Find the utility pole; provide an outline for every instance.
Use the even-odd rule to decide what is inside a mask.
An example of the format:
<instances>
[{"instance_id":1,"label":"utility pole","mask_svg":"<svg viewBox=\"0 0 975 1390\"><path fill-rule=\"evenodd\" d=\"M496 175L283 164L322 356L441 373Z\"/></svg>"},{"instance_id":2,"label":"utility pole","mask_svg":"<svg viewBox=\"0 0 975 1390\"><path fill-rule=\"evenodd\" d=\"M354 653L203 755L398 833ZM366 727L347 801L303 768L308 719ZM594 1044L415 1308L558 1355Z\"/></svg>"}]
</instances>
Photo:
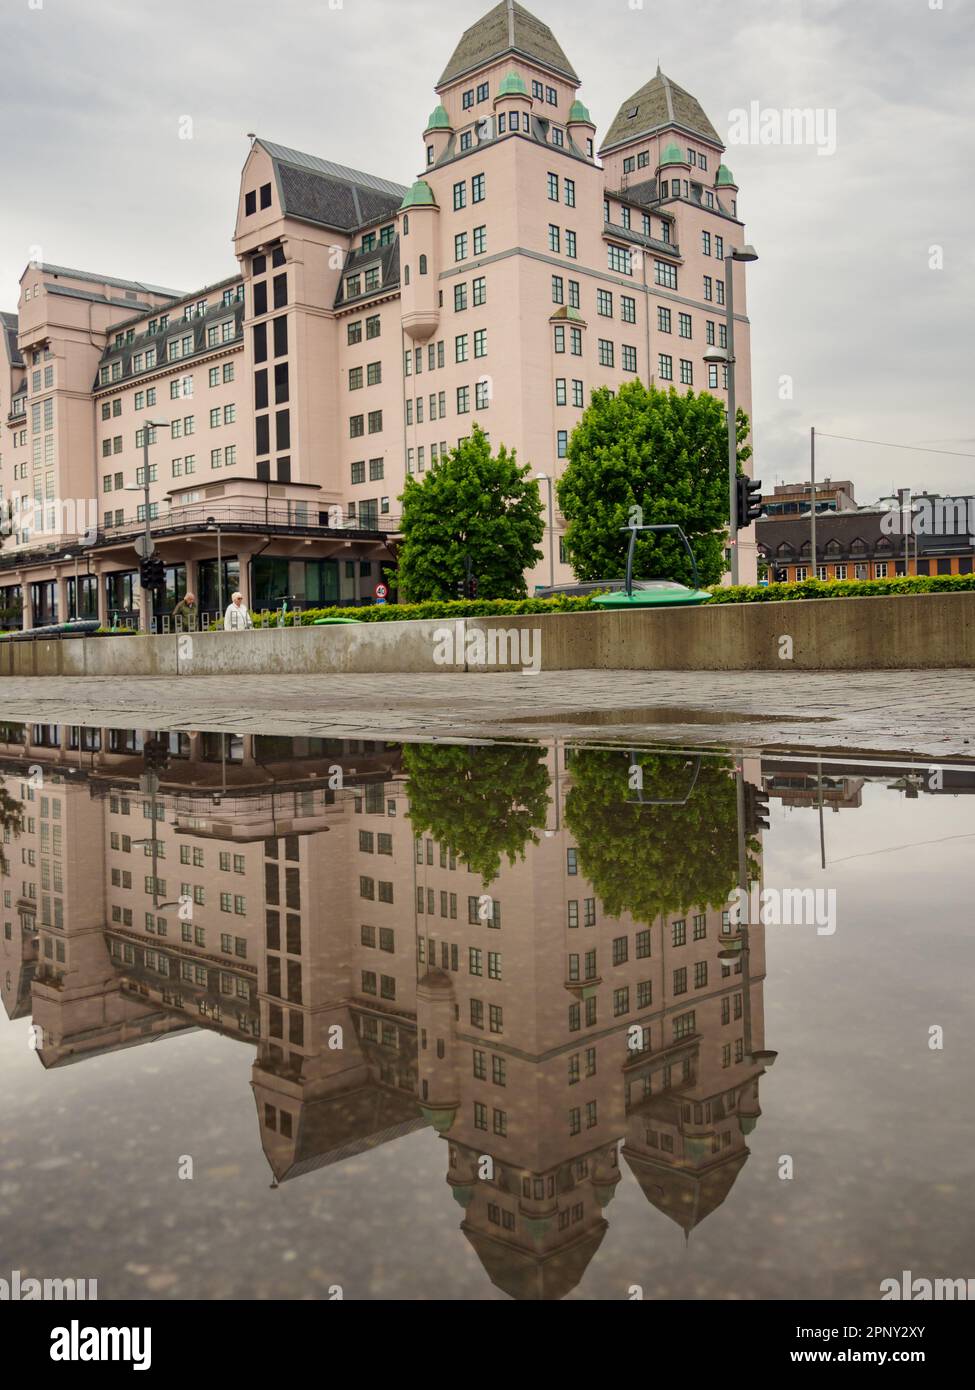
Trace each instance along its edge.
<instances>
[{"instance_id":1,"label":"utility pole","mask_svg":"<svg viewBox=\"0 0 975 1390\"><path fill-rule=\"evenodd\" d=\"M810 521L811 543L811 561L813 572L812 578L816 578L817 572L816 529L816 486L815 463L815 427L810 428L810 464L811 484Z\"/></svg>"}]
</instances>

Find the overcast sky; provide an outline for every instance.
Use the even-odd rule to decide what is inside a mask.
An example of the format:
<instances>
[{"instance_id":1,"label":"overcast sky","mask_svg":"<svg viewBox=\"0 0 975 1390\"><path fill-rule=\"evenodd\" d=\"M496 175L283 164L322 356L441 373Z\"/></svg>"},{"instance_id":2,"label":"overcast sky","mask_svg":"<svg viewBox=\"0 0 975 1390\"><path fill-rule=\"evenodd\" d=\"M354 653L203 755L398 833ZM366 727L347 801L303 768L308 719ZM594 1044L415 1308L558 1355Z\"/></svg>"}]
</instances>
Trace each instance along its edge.
<instances>
[{"instance_id":1,"label":"overcast sky","mask_svg":"<svg viewBox=\"0 0 975 1390\"><path fill-rule=\"evenodd\" d=\"M549 24L576 69L601 139L620 104L652 75L657 66L698 98L720 134L730 133L735 110L812 108L835 120L836 153L820 156L815 145L731 143L725 157L741 187L739 208L761 260L747 271L752 325L756 474L768 484L808 476L808 429L975 455L972 371L973 252L971 79L975 25L969 0L653 0L538 0L527 7ZM0 156L0 308L15 309L19 277L35 245L49 262L191 290L235 272L231 238L247 131L406 184L422 169L422 129L436 99L432 88L463 30L492 6L476 0L165 0L0 0L0 113L6 135ZM821 440L817 474L855 480L858 501L871 501L894 485L975 491L975 459ZM943 269L930 269L931 247L943 247ZM184 116L193 117L193 139L178 138ZM792 399L782 399L784 376L792 379Z\"/></svg>"}]
</instances>

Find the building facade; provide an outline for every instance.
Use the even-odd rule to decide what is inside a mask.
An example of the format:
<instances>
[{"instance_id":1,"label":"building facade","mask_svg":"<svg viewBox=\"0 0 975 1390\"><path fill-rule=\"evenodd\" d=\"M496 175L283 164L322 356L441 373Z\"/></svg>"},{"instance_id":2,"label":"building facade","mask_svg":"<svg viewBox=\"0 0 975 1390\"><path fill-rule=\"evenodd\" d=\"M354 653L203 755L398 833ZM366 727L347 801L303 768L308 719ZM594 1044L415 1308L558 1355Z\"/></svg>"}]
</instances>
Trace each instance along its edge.
<instances>
[{"instance_id":1,"label":"building facade","mask_svg":"<svg viewBox=\"0 0 975 1390\"><path fill-rule=\"evenodd\" d=\"M709 348L726 346L726 275L735 274L737 404L751 416L750 345L743 270L725 256L746 242L734 176L722 162L723 143L698 101L660 71L624 102L602 139L579 95L580 79L549 28L512 0L504 0L464 33L436 84L437 103L423 130L418 176L408 185L360 172L255 136L243 168L234 232L237 272L227 282L190 294L43 265L27 266L17 315L4 315L0 407L5 417L0 481L7 506L26 495L29 507L14 509L0 560L4 607L22 606L29 623L80 614L131 613L140 607L133 542L144 523L144 501L125 503L144 479L144 429L149 429L149 519L168 569L167 610L189 586L210 606L228 586L241 588L252 607L368 599L397 530L400 493L478 425L554 485L565 466L569 438L594 389L634 381L725 396L727 368L703 360ZM558 514L529 583L570 580ZM755 543L752 530L740 533L742 578L755 578ZM216 582L218 525L225 582Z\"/></svg>"}]
</instances>

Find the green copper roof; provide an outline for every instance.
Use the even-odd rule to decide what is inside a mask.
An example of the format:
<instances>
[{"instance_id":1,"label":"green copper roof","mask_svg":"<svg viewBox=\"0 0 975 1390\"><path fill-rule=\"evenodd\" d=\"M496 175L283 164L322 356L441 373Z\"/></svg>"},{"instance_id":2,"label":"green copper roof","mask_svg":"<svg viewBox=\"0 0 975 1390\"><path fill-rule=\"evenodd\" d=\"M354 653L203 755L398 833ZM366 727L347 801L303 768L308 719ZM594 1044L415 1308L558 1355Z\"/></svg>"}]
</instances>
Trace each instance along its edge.
<instances>
[{"instance_id":1,"label":"green copper roof","mask_svg":"<svg viewBox=\"0 0 975 1390\"><path fill-rule=\"evenodd\" d=\"M660 167L675 164L684 164L686 161L686 156L674 142L670 142L665 149L661 158Z\"/></svg>"},{"instance_id":2,"label":"green copper roof","mask_svg":"<svg viewBox=\"0 0 975 1390\"><path fill-rule=\"evenodd\" d=\"M563 305L554 311L550 317L550 321L568 321L586 326L586 322L579 310L570 305Z\"/></svg>"},{"instance_id":3,"label":"green copper roof","mask_svg":"<svg viewBox=\"0 0 975 1390\"><path fill-rule=\"evenodd\" d=\"M448 1109L436 1109L421 1105L420 1109L426 1121L439 1133L447 1132L452 1126L456 1113L456 1107Z\"/></svg>"},{"instance_id":4,"label":"green copper roof","mask_svg":"<svg viewBox=\"0 0 975 1390\"><path fill-rule=\"evenodd\" d=\"M439 104L430 115L427 126L427 131L437 129L451 129L450 119L446 110L442 104Z\"/></svg>"},{"instance_id":5,"label":"green copper roof","mask_svg":"<svg viewBox=\"0 0 975 1390\"><path fill-rule=\"evenodd\" d=\"M522 77L516 71L512 70L502 79L498 89L498 96L516 95L528 96L528 89Z\"/></svg>"},{"instance_id":6,"label":"green copper roof","mask_svg":"<svg viewBox=\"0 0 975 1390\"><path fill-rule=\"evenodd\" d=\"M418 179L409 190L400 206L401 210L413 207L424 206L436 206L436 201L432 190L426 180Z\"/></svg>"},{"instance_id":7,"label":"green copper roof","mask_svg":"<svg viewBox=\"0 0 975 1390\"><path fill-rule=\"evenodd\" d=\"M575 100L571 106L569 116L569 122L584 122L592 125L591 117L587 107L579 100Z\"/></svg>"},{"instance_id":8,"label":"green copper roof","mask_svg":"<svg viewBox=\"0 0 975 1390\"><path fill-rule=\"evenodd\" d=\"M451 1191L454 1200L465 1209L469 1205L473 1198L474 1190L473 1186L466 1185L452 1187Z\"/></svg>"},{"instance_id":9,"label":"green copper roof","mask_svg":"<svg viewBox=\"0 0 975 1390\"><path fill-rule=\"evenodd\" d=\"M731 185L736 186L734 177L727 165L721 164L718 169L716 179L717 186L726 185Z\"/></svg>"},{"instance_id":10,"label":"green copper roof","mask_svg":"<svg viewBox=\"0 0 975 1390\"><path fill-rule=\"evenodd\" d=\"M757 1123L757 1117L748 1116L741 1119L741 1130L743 1134L747 1135L752 1133L756 1127Z\"/></svg>"}]
</instances>

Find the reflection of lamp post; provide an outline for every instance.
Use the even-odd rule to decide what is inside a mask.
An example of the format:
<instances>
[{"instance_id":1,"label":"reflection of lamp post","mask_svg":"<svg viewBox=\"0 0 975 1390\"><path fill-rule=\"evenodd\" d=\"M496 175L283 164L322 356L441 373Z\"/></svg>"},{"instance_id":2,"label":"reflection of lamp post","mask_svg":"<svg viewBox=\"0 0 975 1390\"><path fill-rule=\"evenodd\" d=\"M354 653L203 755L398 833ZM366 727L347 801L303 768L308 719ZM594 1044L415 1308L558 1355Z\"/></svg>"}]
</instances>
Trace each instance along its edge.
<instances>
[{"instance_id":1,"label":"reflection of lamp post","mask_svg":"<svg viewBox=\"0 0 975 1390\"><path fill-rule=\"evenodd\" d=\"M729 518L729 537L731 560L731 583L736 586L739 582L737 496L737 441L735 375L734 314L733 262L751 262L759 259L752 245L746 245L740 250L731 250L725 255L726 269L725 281L726 293L726 349L712 347L704 356L705 363L726 365L728 372L727 420L728 426Z\"/></svg>"},{"instance_id":2,"label":"reflection of lamp post","mask_svg":"<svg viewBox=\"0 0 975 1390\"><path fill-rule=\"evenodd\" d=\"M547 484L548 492L549 539L550 585L554 587L555 582L554 573L554 515L553 492L553 482L551 476L539 471L534 477L537 482L543 481Z\"/></svg>"}]
</instances>

